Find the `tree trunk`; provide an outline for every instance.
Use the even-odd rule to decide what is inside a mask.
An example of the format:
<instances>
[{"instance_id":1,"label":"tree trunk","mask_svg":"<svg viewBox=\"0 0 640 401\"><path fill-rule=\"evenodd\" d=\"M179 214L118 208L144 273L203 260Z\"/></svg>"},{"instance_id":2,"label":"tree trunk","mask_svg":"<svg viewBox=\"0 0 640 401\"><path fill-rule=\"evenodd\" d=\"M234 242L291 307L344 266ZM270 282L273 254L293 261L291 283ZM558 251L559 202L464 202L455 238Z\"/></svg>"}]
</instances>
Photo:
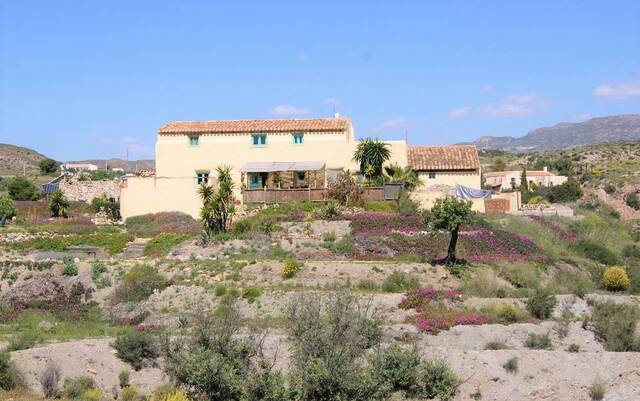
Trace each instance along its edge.
<instances>
[{"instance_id":1,"label":"tree trunk","mask_svg":"<svg viewBox=\"0 0 640 401\"><path fill-rule=\"evenodd\" d=\"M445 261L446 264L455 263L456 261L456 249L458 238L458 233L459 229L457 228L451 232L451 237L446 258Z\"/></svg>"}]
</instances>

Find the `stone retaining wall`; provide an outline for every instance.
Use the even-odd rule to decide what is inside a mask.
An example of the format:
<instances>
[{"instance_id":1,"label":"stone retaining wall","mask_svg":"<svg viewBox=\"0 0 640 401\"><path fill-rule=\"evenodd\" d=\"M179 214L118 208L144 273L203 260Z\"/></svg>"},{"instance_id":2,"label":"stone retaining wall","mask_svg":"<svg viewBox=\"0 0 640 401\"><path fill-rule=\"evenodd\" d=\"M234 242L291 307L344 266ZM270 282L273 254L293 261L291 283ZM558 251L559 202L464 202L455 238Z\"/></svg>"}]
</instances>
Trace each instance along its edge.
<instances>
[{"instance_id":1,"label":"stone retaining wall","mask_svg":"<svg viewBox=\"0 0 640 401\"><path fill-rule=\"evenodd\" d=\"M80 181L76 179L62 179L59 184L60 189L68 199L74 201L89 202L96 197L100 197L104 192L108 198L112 198L119 202L120 194L119 180L84 181Z\"/></svg>"}]
</instances>

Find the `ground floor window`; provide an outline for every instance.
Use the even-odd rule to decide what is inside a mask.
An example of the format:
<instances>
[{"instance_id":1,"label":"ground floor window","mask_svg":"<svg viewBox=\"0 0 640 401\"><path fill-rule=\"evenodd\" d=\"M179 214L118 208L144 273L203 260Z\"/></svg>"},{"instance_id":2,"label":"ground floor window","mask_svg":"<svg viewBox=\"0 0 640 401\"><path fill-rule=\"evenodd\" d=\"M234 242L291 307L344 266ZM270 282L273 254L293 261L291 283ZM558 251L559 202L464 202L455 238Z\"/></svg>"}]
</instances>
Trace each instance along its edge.
<instances>
[{"instance_id":1,"label":"ground floor window","mask_svg":"<svg viewBox=\"0 0 640 401\"><path fill-rule=\"evenodd\" d=\"M428 172L428 178L431 179L435 179L436 177L436 172L432 171Z\"/></svg>"}]
</instances>

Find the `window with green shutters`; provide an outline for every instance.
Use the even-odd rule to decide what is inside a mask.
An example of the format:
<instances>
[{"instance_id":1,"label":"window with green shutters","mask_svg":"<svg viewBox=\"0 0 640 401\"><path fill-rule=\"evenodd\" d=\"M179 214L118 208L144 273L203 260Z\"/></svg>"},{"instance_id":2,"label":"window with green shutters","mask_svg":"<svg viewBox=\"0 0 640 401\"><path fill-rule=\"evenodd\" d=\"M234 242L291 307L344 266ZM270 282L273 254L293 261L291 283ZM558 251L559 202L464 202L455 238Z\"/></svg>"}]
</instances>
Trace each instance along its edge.
<instances>
[{"instance_id":1,"label":"window with green shutters","mask_svg":"<svg viewBox=\"0 0 640 401\"><path fill-rule=\"evenodd\" d=\"M304 141L304 134L302 133L297 133L293 134L293 144L298 145L302 145Z\"/></svg>"},{"instance_id":2,"label":"window with green shutters","mask_svg":"<svg viewBox=\"0 0 640 401\"><path fill-rule=\"evenodd\" d=\"M193 135L189 136L189 145L192 146L198 146L199 144L199 136L197 135Z\"/></svg>"},{"instance_id":3,"label":"window with green shutters","mask_svg":"<svg viewBox=\"0 0 640 401\"><path fill-rule=\"evenodd\" d=\"M257 147L261 147L266 146L267 141L266 134L256 134L252 135L252 146Z\"/></svg>"}]
</instances>

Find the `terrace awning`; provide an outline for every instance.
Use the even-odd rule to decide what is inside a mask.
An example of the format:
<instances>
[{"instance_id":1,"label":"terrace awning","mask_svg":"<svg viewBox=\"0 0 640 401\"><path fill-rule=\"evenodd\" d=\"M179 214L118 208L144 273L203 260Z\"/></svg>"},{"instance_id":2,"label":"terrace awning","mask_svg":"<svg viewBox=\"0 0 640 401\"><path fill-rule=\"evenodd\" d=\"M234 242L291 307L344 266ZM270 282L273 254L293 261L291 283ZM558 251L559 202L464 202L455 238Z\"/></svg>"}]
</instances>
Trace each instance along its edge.
<instances>
[{"instance_id":1,"label":"terrace awning","mask_svg":"<svg viewBox=\"0 0 640 401\"><path fill-rule=\"evenodd\" d=\"M326 163L322 161L302 161L300 162L248 162L240 168L240 172L247 173L247 172L256 173L281 172L284 171L317 171L323 169Z\"/></svg>"}]
</instances>

